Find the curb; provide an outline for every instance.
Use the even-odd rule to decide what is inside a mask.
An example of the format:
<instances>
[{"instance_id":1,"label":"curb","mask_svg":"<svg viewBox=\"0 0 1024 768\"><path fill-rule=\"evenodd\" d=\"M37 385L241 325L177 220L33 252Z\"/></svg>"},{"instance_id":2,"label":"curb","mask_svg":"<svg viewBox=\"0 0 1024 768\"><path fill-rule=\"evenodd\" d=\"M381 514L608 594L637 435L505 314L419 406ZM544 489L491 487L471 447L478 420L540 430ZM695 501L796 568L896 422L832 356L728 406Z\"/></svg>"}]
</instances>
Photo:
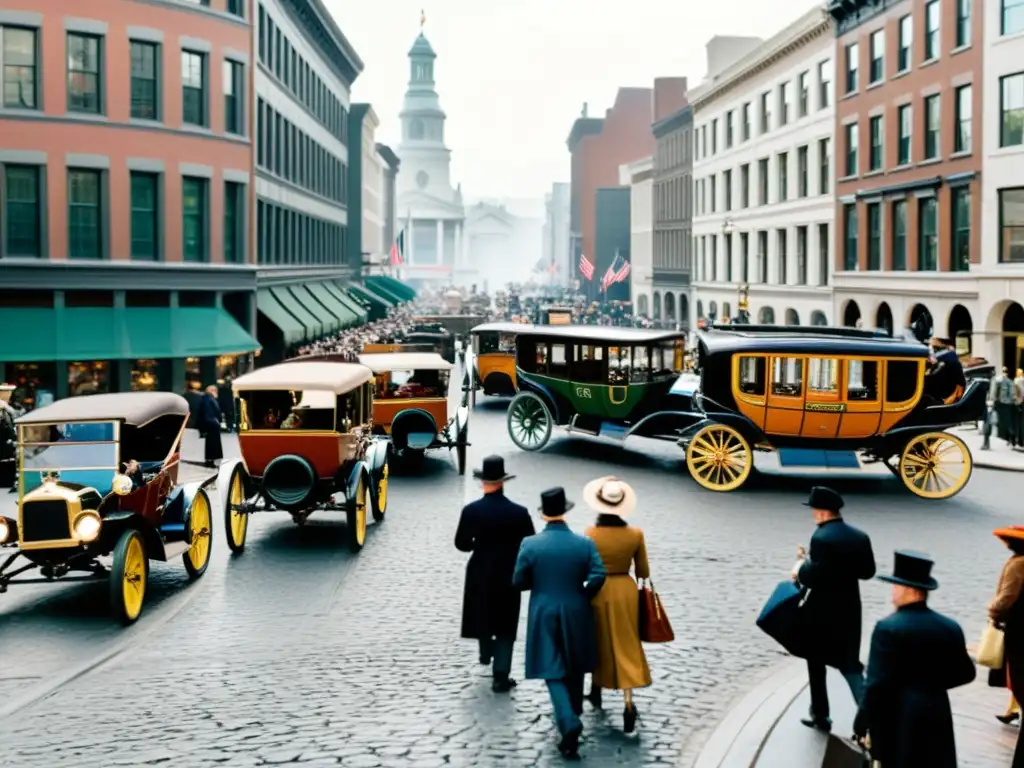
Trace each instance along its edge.
<instances>
[{"instance_id":1,"label":"curb","mask_svg":"<svg viewBox=\"0 0 1024 768\"><path fill-rule=\"evenodd\" d=\"M780 720L795 700L808 685L805 662L799 659L792 659L779 665L775 671L741 699L725 716L709 737L694 764L694 768L753 768L765 743Z\"/></svg>"}]
</instances>

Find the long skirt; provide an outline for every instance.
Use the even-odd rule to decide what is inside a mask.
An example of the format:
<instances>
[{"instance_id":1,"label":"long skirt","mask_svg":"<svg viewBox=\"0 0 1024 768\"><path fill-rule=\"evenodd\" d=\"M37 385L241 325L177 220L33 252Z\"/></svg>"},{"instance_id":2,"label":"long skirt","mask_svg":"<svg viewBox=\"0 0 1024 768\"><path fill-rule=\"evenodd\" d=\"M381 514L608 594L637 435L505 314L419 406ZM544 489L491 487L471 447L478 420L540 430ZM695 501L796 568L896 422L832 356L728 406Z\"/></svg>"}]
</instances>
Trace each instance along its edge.
<instances>
[{"instance_id":1,"label":"long skirt","mask_svg":"<svg viewBox=\"0 0 1024 768\"><path fill-rule=\"evenodd\" d=\"M597 665L593 672L593 684L598 687L621 690L645 687L651 685L651 674L641 642L639 632L639 601L637 584L629 574L616 574L609 577L592 603L594 614L598 656Z\"/></svg>"},{"instance_id":2,"label":"long skirt","mask_svg":"<svg viewBox=\"0 0 1024 768\"><path fill-rule=\"evenodd\" d=\"M223 459L223 452L221 440L221 432L218 426L213 426L207 425L206 429L204 446L205 450L205 460L208 462Z\"/></svg>"}]
</instances>

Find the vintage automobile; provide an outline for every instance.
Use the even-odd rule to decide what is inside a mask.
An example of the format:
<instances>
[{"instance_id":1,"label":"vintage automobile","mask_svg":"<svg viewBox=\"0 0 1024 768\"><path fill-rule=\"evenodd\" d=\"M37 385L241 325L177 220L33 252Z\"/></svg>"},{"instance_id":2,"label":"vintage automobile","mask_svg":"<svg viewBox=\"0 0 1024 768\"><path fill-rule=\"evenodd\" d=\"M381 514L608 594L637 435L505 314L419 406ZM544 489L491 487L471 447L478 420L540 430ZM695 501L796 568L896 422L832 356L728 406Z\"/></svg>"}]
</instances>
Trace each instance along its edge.
<instances>
[{"instance_id":1,"label":"vintage automobile","mask_svg":"<svg viewBox=\"0 0 1024 768\"><path fill-rule=\"evenodd\" d=\"M360 354L359 361L370 369L375 377L375 390L373 402L373 429L378 434L389 436L395 451L414 460L422 458L426 450L439 448L456 449L458 472L464 475L468 442L468 408L464 401L450 415L449 378L453 365L436 353L407 353Z\"/></svg>"},{"instance_id":2,"label":"vintage automobile","mask_svg":"<svg viewBox=\"0 0 1024 768\"><path fill-rule=\"evenodd\" d=\"M405 334L402 340L403 346L414 345L430 345L432 351L436 352L447 361L454 364L456 359L456 335L439 322L416 322L410 330Z\"/></svg>"},{"instance_id":3,"label":"vintage automobile","mask_svg":"<svg viewBox=\"0 0 1024 768\"><path fill-rule=\"evenodd\" d=\"M514 443L523 450L539 450L548 443L555 425L565 426L568 432L623 440L630 435L676 440L674 410L688 407L688 399L674 404L669 392L682 373L686 333L591 325L520 325L515 342L516 381L519 390L510 403L507 414L508 431Z\"/></svg>"},{"instance_id":4,"label":"vintage automobile","mask_svg":"<svg viewBox=\"0 0 1024 768\"><path fill-rule=\"evenodd\" d=\"M258 512L285 511L301 526L315 512L345 512L347 528L346 537L350 551L359 552L366 542L368 507L375 522L383 522L387 510L390 446L372 435L373 373L363 365L312 357L296 359L253 371L234 380L232 389L238 402L240 458L222 463L218 475L218 490L224 513L227 544L234 554L240 554L245 547L249 515Z\"/></svg>"},{"instance_id":5,"label":"vintage automobile","mask_svg":"<svg viewBox=\"0 0 1024 768\"><path fill-rule=\"evenodd\" d=\"M925 374L930 349L917 341L889 337L882 332L845 328L750 325L746 326L714 326L698 334L698 382L687 391L693 403L686 417L693 421L679 434L690 472L699 485L714 491L731 491L743 485L754 467L753 451L799 451L827 456L849 453L858 467L857 452L868 462L882 462L913 494L930 499L950 498L967 484L973 467L970 451L962 439L947 430L957 425L983 418L988 385L982 380L971 381L955 402L947 403L927 392Z\"/></svg>"},{"instance_id":6,"label":"vintage automobile","mask_svg":"<svg viewBox=\"0 0 1024 768\"><path fill-rule=\"evenodd\" d=\"M504 322L494 322L478 325L471 330L472 352L471 364L467 364L467 377L472 375L473 379L465 382L471 389L475 405L475 395L477 390L481 390L486 395L513 396L516 392L515 339L517 334L523 330L524 325L520 323Z\"/></svg>"},{"instance_id":7,"label":"vintage automobile","mask_svg":"<svg viewBox=\"0 0 1024 768\"><path fill-rule=\"evenodd\" d=\"M146 594L150 560L167 561L181 554L188 575L199 578L209 565L212 541L210 498L199 482L178 485L179 449L189 413L186 399L173 393L138 392L73 397L33 411L18 419L19 500L17 521L0 517L0 545L17 549L0 563L0 594L15 584L108 579L112 611L125 625L135 621L141 612ZM14 578L37 568L40 578ZM11 568L19 556L29 563ZM112 554L110 568L103 561Z\"/></svg>"},{"instance_id":8,"label":"vintage automobile","mask_svg":"<svg viewBox=\"0 0 1024 768\"><path fill-rule=\"evenodd\" d=\"M17 441L15 423L18 413L10 404L11 400L16 388L10 385L0 385L0 488L12 488L17 473L16 450Z\"/></svg>"}]
</instances>

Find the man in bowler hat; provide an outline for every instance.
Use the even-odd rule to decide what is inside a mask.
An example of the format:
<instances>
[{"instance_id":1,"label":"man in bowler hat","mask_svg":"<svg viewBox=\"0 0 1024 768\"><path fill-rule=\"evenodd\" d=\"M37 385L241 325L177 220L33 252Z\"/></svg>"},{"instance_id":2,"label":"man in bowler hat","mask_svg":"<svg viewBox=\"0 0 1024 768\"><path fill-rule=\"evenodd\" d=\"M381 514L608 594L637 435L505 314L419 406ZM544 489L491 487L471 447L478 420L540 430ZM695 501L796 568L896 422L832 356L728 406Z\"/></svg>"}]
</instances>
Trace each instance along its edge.
<instances>
[{"instance_id":1,"label":"man in bowler hat","mask_svg":"<svg viewBox=\"0 0 1024 768\"><path fill-rule=\"evenodd\" d=\"M533 522L526 508L508 499L504 493L504 483L515 476L506 473L502 456L488 456L483 461L482 468L473 472L474 477L482 483L483 497L463 508L455 537L455 545L460 551L472 553L467 565L461 628L462 638L478 639L481 665L493 664L492 671L493 678L492 687L495 692L507 692L517 684L510 676L513 648L518 628L521 598L521 592L512 586L512 577L517 555L523 539L535 533Z\"/></svg>"},{"instance_id":2,"label":"man in bowler hat","mask_svg":"<svg viewBox=\"0 0 1024 768\"><path fill-rule=\"evenodd\" d=\"M865 533L845 522L840 513L844 503L842 497L830 487L814 486L805 505L811 508L817 527L810 541L809 553L799 550L803 560L797 571L797 580L807 590L806 601L801 609L802 626L807 635L807 658L811 704L809 716L800 722L828 733L832 729L826 681L828 666L838 669L847 681L856 702L860 704L864 682L863 666L859 660L861 637L861 604L858 581L870 579L875 575L876 568L870 539Z\"/></svg>"},{"instance_id":3,"label":"man in bowler hat","mask_svg":"<svg viewBox=\"0 0 1024 768\"><path fill-rule=\"evenodd\" d=\"M956 768L957 764L952 715L947 690L972 682L976 675L975 665L967 653L964 633L956 622L927 607L927 594L939 586L931 574L933 561L925 555L908 551L896 551L893 574L878 577L892 584L892 602L897 611L876 624L872 636L865 692L854 722L854 733L860 740L869 735L871 756L886 768Z\"/></svg>"},{"instance_id":4,"label":"man in bowler hat","mask_svg":"<svg viewBox=\"0 0 1024 768\"><path fill-rule=\"evenodd\" d=\"M513 578L516 588L530 591L526 645L526 678L543 679L547 685L560 735L559 749L565 757L576 758L583 728L580 718L582 712L584 675L594 670L596 662L596 640L591 601L605 583L606 571L594 542L571 531L563 518L574 504L566 500L564 489L559 487L542 492L540 511L547 524L541 532L524 540L518 555Z\"/></svg>"}]
</instances>

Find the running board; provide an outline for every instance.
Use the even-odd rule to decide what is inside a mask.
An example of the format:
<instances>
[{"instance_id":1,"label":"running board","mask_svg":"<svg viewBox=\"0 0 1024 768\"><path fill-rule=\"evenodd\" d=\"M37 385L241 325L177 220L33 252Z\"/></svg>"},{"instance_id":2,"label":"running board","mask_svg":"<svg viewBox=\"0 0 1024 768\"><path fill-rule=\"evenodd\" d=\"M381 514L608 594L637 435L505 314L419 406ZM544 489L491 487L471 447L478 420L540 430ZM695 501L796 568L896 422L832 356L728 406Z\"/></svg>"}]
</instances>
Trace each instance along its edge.
<instances>
[{"instance_id":1,"label":"running board","mask_svg":"<svg viewBox=\"0 0 1024 768\"><path fill-rule=\"evenodd\" d=\"M566 427L566 431L570 433L581 434L598 437L600 432L576 426L576 421L579 415L577 414L573 416L571 422Z\"/></svg>"}]
</instances>

